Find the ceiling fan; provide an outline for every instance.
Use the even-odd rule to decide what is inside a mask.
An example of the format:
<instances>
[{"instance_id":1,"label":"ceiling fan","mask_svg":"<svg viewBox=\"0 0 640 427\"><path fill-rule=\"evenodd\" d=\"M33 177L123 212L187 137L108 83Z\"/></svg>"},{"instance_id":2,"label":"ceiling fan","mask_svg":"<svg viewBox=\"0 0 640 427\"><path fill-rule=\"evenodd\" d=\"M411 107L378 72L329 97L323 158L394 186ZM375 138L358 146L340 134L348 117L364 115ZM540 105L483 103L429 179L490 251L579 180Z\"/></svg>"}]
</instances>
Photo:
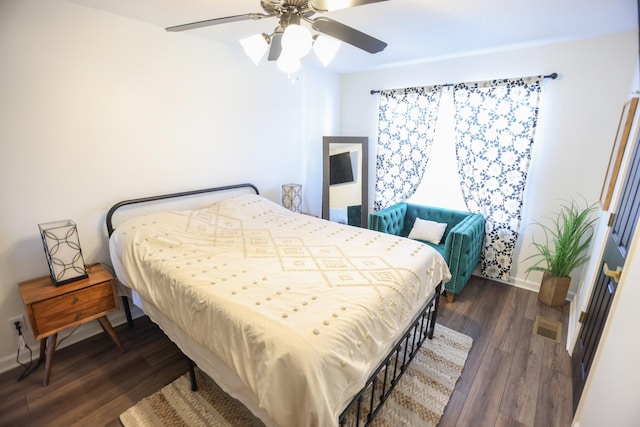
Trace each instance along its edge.
<instances>
[{"instance_id":1,"label":"ceiling fan","mask_svg":"<svg viewBox=\"0 0 640 427\"><path fill-rule=\"evenodd\" d=\"M206 20L169 27L165 30L173 32L189 30L209 26L249 20L259 20L267 18L279 18L279 23L271 34L261 34L264 47L269 49L268 60L275 61L279 59L283 51L283 38L286 32L292 33L295 31L285 31L289 28L300 27L301 21L310 24L312 29L319 33L344 42L373 54L385 50L387 43L344 24L323 16L314 17L314 15L336 10L375 3L389 0L259 0L264 13L249 13ZM317 38L319 34L313 36L309 35L309 47Z\"/></svg>"}]
</instances>

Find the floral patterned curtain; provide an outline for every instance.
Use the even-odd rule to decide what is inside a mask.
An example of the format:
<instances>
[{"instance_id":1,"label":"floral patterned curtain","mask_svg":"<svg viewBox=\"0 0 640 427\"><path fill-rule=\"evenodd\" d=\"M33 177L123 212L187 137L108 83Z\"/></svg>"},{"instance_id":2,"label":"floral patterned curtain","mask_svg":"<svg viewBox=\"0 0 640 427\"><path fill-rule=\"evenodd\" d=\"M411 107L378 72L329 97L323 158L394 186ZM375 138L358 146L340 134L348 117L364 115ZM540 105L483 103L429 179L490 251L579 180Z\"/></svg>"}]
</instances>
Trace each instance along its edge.
<instances>
[{"instance_id":1,"label":"floral patterned curtain","mask_svg":"<svg viewBox=\"0 0 640 427\"><path fill-rule=\"evenodd\" d=\"M423 87L381 91L378 128L378 148L376 164L376 192L374 206L376 211L406 199L412 195L421 181L426 168L434 135L442 86Z\"/></svg>"},{"instance_id":2,"label":"floral patterned curtain","mask_svg":"<svg viewBox=\"0 0 640 427\"><path fill-rule=\"evenodd\" d=\"M454 96L456 131L456 150L462 191L468 210L484 214L486 223L484 248L481 258L481 273L485 277L508 281L512 262L512 257L520 227L523 193L530 162L531 149L537 124L538 106L541 89L542 76L497 80L485 82L458 84L454 85Z\"/></svg>"}]
</instances>

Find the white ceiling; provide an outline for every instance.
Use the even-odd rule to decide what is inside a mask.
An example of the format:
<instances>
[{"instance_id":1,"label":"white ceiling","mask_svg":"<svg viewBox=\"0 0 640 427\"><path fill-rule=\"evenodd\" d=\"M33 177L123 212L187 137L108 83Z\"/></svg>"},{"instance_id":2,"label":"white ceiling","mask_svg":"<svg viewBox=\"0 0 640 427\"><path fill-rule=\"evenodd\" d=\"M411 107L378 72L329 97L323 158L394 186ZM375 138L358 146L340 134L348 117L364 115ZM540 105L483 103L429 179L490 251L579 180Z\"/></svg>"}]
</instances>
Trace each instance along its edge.
<instances>
[{"instance_id":1,"label":"white ceiling","mask_svg":"<svg viewBox=\"0 0 640 427\"><path fill-rule=\"evenodd\" d=\"M637 0L391 0L327 13L330 18L369 34L388 43L388 47L380 53L370 54L343 43L329 69L340 73L351 72L499 49L569 40L632 30L638 28ZM155 25L161 30L165 27L220 17L256 12L263 13L258 0L68 0L73 2ZM177 33L169 33L176 37L200 36L238 46L238 39L260 32L271 33L278 23L275 18L231 23ZM315 66L319 63L310 55L303 62Z\"/></svg>"}]
</instances>

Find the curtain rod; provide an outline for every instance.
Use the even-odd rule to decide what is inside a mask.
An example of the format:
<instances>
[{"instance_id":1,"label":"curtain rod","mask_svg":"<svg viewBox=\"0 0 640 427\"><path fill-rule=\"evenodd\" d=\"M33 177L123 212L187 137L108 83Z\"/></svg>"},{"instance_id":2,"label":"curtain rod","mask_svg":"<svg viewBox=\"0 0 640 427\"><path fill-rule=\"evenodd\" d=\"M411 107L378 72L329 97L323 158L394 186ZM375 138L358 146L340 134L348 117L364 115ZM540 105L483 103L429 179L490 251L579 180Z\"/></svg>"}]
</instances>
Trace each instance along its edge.
<instances>
[{"instance_id":1,"label":"curtain rod","mask_svg":"<svg viewBox=\"0 0 640 427\"><path fill-rule=\"evenodd\" d=\"M558 73L554 72L553 73L546 75L543 76L544 79L548 78L552 79L556 79L558 77ZM376 94L382 92L382 90L371 90L370 93L371 95ZM440 85L438 86L449 87L454 86L454 84L450 83L445 84ZM438 85L433 85L436 86Z\"/></svg>"}]
</instances>

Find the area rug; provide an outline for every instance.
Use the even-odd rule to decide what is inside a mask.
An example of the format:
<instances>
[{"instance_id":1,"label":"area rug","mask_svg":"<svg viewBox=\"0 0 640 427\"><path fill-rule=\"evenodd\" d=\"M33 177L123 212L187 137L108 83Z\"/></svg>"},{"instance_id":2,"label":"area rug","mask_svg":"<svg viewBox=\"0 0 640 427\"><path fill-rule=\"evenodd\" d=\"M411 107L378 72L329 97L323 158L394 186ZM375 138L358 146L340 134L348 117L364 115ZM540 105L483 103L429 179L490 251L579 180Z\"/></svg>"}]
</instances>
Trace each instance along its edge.
<instances>
[{"instance_id":1,"label":"area rug","mask_svg":"<svg viewBox=\"0 0 640 427\"><path fill-rule=\"evenodd\" d=\"M427 340L374 421L373 426L436 426L440 419L464 367L465 362L472 345L472 338L437 324L432 341ZM139 402L119 416L124 427L189 426L218 426L222 427L255 426L264 426L241 403L227 395L206 374L196 370L199 391L191 392L188 374L184 375L152 395Z\"/></svg>"}]
</instances>

